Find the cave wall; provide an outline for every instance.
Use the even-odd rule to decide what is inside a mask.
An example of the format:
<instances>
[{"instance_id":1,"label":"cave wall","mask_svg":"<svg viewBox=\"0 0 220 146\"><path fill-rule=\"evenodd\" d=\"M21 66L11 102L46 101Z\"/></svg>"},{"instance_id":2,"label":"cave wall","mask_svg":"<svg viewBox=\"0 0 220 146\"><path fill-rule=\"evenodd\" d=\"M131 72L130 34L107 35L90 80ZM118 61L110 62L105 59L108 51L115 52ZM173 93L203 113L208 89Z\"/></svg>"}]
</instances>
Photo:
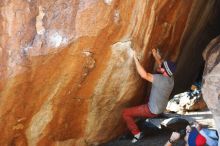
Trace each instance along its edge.
<instances>
[{"instance_id":1,"label":"cave wall","mask_svg":"<svg viewBox=\"0 0 220 146\"><path fill-rule=\"evenodd\" d=\"M181 51L179 56L176 62L177 62L177 69L175 75L175 81L176 85L174 89L173 94L180 93L189 89L194 82L199 80L201 81L203 69L204 69L204 60L202 57L202 53L210 41L218 35L220 34L220 1L212 1L208 2L208 1L203 0L199 3L195 2L191 8L198 12L195 12L191 13L187 25L188 25L181 43L180 48Z\"/></svg>"},{"instance_id":2,"label":"cave wall","mask_svg":"<svg viewBox=\"0 0 220 146\"><path fill-rule=\"evenodd\" d=\"M196 15L205 15L214 7L213 0L115 0L44 0L1 0L0 7L0 54L0 130L0 145L38 145L42 146L57 145L73 146L98 145L119 135L126 129L121 117L122 108L136 104L144 98L145 94L144 82L138 75L134 67L133 59L129 49L130 41L140 57L140 61L146 69L152 71L154 64L150 50L154 47L159 47L163 57L170 59L175 61L182 50L181 42L187 41L183 38L190 34L187 30L194 25L189 23ZM201 13L204 7L208 8L206 13ZM203 28L199 26L198 31Z\"/></svg>"}]
</instances>

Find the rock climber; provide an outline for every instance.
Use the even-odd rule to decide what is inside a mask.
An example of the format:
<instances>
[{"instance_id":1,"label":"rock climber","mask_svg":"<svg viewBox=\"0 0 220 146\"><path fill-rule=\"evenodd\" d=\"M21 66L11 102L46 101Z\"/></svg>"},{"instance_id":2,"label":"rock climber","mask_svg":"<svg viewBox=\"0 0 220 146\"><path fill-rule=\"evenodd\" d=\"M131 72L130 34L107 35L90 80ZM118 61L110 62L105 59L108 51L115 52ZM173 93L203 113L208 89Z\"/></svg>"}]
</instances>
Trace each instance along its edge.
<instances>
[{"instance_id":1,"label":"rock climber","mask_svg":"<svg viewBox=\"0 0 220 146\"><path fill-rule=\"evenodd\" d=\"M129 108L124 109L123 112L123 119L124 119L126 123L128 128L133 135L132 143L136 142L143 137L143 133L139 130L134 120L136 120L134 118L140 117L151 118L156 117L164 111L167 105L169 98L170 95L174 86L174 80L173 75L175 71L175 65L173 62L169 61L162 61L161 57L157 49L152 49L152 53L154 58L155 59L158 66L158 67L157 71L160 73L154 74L153 74L146 72L139 62L136 54L133 50L133 55L137 71L141 77L142 78L152 83L152 85L149 99L148 103L141 105Z\"/></svg>"}]
</instances>

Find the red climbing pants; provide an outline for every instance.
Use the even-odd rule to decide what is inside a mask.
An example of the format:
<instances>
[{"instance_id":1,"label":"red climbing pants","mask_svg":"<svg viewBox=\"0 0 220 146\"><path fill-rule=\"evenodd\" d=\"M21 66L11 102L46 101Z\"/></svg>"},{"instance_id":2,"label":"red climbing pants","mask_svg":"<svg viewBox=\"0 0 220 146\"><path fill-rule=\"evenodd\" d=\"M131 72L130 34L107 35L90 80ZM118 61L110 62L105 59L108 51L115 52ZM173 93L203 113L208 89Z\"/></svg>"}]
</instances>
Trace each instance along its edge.
<instances>
[{"instance_id":1,"label":"red climbing pants","mask_svg":"<svg viewBox=\"0 0 220 146\"><path fill-rule=\"evenodd\" d=\"M139 117L152 118L158 116L157 114L153 114L149 109L147 104L143 104L145 105L142 105L134 107L124 109L123 113L123 117L126 122L128 128L131 132L134 135L139 133L140 131L135 123L134 118Z\"/></svg>"}]
</instances>

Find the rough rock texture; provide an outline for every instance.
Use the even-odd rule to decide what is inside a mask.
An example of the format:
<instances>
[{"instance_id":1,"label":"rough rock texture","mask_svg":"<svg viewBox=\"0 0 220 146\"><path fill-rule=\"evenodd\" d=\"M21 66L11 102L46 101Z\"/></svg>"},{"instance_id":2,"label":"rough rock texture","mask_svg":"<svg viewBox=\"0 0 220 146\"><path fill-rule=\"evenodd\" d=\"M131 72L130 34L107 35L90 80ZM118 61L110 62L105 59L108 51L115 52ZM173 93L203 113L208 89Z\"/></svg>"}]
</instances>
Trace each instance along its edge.
<instances>
[{"instance_id":1,"label":"rough rock texture","mask_svg":"<svg viewBox=\"0 0 220 146\"><path fill-rule=\"evenodd\" d=\"M195 90L193 91L185 92L175 95L168 103L166 109L168 111L176 112L181 114L186 112L187 111L203 110L203 109L207 108L206 104L202 96L201 90Z\"/></svg>"},{"instance_id":2,"label":"rough rock texture","mask_svg":"<svg viewBox=\"0 0 220 146\"><path fill-rule=\"evenodd\" d=\"M212 40L207 47L204 52L203 55L205 62L206 62L205 65L203 76L203 84L202 91L205 102L206 100L207 105L212 112L216 125L219 135L220 133L220 107L219 109L220 105L220 36L218 36L218 37ZM218 145L220 146L220 142Z\"/></svg>"},{"instance_id":3,"label":"rough rock texture","mask_svg":"<svg viewBox=\"0 0 220 146\"><path fill-rule=\"evenodd\" d=\"M1 0L0 5L0 99L0 145L21 145L40 146L61 145L69 146L97 145L121 134L125 128L121 118L121 110L125 107L137 103L144 98L144 81L137 75L127 41L132 40L135 49L141 57L141 61L149 71L155 66L150 53L152 47L159 47L164 57L175 60L180 51L179 47L186 28L192 25L188 22L193 14L200 14L206 4L210 8L206 11L212 10L214 0L55 0Z\"/></svg>"},{"instance_id":4,"label":"rough rock texture","mask_svg":"<svg viewBox=\"0 0 220 146\"><path fill-rule=\"evenodd\" d=\"M180 48L181 48L177 61L177 69L175 75L175 83L176 85L173 94L183 92L187 90L191 87L191 85L197 81L201 81L202 79L202 74L204 67L204 61L202 57L202 53L210 41L218 35L220 34L220 19L218 19L220 16L220 2L219 0L215 1L210 1L202 0L200 1L195 3L192 7L195 13L191 13L189 18L188 25L186 28L185 33L181 42Z\"/></svg>"}]
</instances>

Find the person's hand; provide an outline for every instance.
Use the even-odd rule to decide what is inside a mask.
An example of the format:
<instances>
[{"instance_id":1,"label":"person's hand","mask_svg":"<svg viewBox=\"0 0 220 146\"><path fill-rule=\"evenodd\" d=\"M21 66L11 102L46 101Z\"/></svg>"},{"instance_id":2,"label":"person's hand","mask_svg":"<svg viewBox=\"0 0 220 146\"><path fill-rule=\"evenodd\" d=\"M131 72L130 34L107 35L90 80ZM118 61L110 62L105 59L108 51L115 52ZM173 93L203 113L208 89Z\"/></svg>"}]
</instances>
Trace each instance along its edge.
<instances>
[{"instance_id":1,"label":"person's hand","mask_svg":"<svg viewBox=\"0 0 220 146\"><path fill-rule=\"evenodd\" d=\"M202 127L199 123L195 121L194 124L196 129L199 131L203 128Z\"/></svg>"},{"instance_id":2,"label":"person's hand","mask_svg":"<svg viewBox=\"0 0 220 146\"><path fill-rule=\"evenodd\" d=\"M132 52L134 59L137 59L138 60L136 51L132 50Z\"/></svg>"},{"instance_id":3,"label":"person's hand","mask_svg":"<svg viewBox=\"0 0 220 146\"><path fill-rule=\"evenodd\" d=\"M180 133L177 132L173 132L170 138L170 141L173 142L174 142L180 138Z\"/></svg>"},{"instance_id":4,"label":"person's hand","mask_svg":"<svg viewBox=\"0 0 220 146\"><path fill-rule=\"evenodd\" d=\"M154 48L151 50L154 57L160 59L161 59L161 57L157 49Z\"/></svg>"},{"instance_id":5,"label":"person's hand","mask_svg":"<svg viewBox=\"0 0 220 146\"><path fill-rule=\"evenodd\" d=\"M131 48L132 55L135 56L135 51Z\"/></svg>"},{"instance_id":6,"label":"person's hand","mask_svg":"<svg viewBox=\"0 0 220 146\"><path fill-rule=\"evenodd\" d=\"M155 56L157 54L157 50L154 48L151 50L153 55Z\"/></svg>"},{"instance_id":7,"label":"person's hand","mask_svg":"<svg viewBox=\"0 0 220 146\"><path fill-rule=\"evenodd\" d=\"M191 127L188 125L186 128L186 133L190 133L191 131Z\"/></svg>"}]
</instances>

